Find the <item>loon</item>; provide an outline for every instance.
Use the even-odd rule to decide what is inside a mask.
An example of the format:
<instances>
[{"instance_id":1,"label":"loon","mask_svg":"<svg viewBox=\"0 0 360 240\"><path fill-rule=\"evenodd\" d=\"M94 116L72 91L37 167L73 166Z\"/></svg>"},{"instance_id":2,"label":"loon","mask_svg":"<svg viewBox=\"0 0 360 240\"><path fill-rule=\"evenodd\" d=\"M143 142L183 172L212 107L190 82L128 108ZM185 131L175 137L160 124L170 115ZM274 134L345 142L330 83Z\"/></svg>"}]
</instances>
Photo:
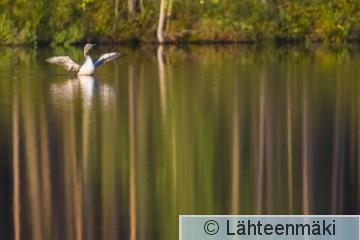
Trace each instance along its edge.
<instances>
[{"instance_id":1,"label":"loon","mask_svg":"<svg viewBox=\"0 0 360 240\"><path fill-rule=\"evenodd\" d=\"M68 56L56 56L46 59L47 62L59 65L63 67L69 71L71 71L77 74L78 75L89 75L93 74L96 68L97 67L104 63L111 61L121 56L127 55L128 54L115 52L102 54L101 56L94 61L91 58L88 53L96 44L91 44L89 43L84 46L84 56L85 60L83 64L81 65L80 65L76 63Z\"/></svg>"}]
</instances>

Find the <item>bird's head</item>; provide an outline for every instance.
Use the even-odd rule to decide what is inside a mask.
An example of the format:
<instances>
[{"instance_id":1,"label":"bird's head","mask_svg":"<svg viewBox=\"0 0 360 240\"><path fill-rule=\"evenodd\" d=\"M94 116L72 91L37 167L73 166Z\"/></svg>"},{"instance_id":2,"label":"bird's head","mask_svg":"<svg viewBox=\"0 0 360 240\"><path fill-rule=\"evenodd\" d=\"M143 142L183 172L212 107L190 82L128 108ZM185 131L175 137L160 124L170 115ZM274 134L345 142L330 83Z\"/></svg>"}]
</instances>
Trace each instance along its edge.
<instances>
[{"instance_id":1,"label":"bird's head","mask_svg":"<svg viewBox=\"0 0 360 240\"><path fill-rule=\"evenodd\" d=\"M84 50L84 56L87 56L90 49L91 49L97 44L91 44L89 43L85 45Z\"/></svg>"}]
</instances>

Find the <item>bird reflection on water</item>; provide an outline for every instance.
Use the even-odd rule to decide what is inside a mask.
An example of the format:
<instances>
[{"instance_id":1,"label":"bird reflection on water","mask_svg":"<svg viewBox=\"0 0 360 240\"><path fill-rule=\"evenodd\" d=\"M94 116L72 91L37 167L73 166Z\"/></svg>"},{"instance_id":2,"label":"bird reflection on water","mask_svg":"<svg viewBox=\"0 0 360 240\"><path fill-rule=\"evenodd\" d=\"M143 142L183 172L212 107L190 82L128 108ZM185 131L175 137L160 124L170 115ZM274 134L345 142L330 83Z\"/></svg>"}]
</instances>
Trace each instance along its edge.
<instances>
[{"instance_id":1,"label":"bird reflection on water","mask_svg":"<svg viewBox=\"0 0 360 240\"><path fill-rule=\"evenodd\" d=\"M99 83L93 76L87 75L89 76L79 76L72 78L70 78L62 82L55 82L50 85L50 90L51 96L56 103L61 104L65 101L73 100L80 94L83 104L84 108L90 108L92 99L94 94L98 92L100 98L103 103L109 102L113 98L115 97L115 92L112 86L108 84L103 83Z\"/></svg>"}]
</instances>

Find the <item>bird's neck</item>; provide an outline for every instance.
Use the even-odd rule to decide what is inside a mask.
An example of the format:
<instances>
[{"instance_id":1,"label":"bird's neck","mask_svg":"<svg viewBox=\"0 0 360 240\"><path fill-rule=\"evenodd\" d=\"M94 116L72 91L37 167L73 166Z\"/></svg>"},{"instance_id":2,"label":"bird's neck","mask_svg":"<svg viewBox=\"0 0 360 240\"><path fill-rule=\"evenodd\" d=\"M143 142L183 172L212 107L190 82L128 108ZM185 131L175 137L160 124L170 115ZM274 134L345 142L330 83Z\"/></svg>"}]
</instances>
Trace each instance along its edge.
<instances>
[{"instance_id":1,"label":"bird's neck","mask_svg":"<svg viewBox=\"0 0 360 240\"><path fill-rule=\"evenodd\" d=\"M84 63L85 64L93 64L93 62L90 56L89 55L85 55L84 58L85 58Z\"/></svg>"}]
</instances>

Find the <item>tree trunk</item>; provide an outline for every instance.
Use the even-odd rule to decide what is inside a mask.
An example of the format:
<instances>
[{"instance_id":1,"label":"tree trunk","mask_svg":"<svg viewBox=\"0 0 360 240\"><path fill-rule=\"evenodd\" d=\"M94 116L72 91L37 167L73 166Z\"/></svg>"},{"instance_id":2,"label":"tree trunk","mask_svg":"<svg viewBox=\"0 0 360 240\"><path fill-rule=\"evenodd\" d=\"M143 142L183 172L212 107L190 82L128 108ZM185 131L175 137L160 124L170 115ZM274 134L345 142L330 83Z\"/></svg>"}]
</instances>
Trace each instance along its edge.
<instances>
[{"instance_id":1,"label":"tree trunk","mask_svg":"<svg viewBox=\"0 0 360 240\"><path fill-rule=\"evenodd\" d=\"M144 7L143 0L140 0L140 12L143 12L144 11Z\"/></svg>"},{"instance_id":2,"label":"tree trunk","mask_svg":"<svg viewBox=\"0 0 360 240\"><path fill-rule=\"evenodd\" d=\"M158 41L159 43L163 43L164 41L163 35L163 31L165 19L165 0L161 0L160 6L159 23L158 21L157 35Z\"/></svg>"},{"instance_id":3,"label":"tree trunk","mask_svg":"<svg viewBox=\"0 0 360 240\"><path fill-rule=\"evenodd\" d=\"M170 18L172 14L172 10L173 0L169 0L167 4L167 10L166 25L166 32L169 32L170 26Z\"/></svg>"},{"instance_id":4,"label":"tree trunk","mask_svg":"<svg viewBox=\"0 0 360 240\"><path fill-rule=\"evenodd\" d=\"M117 30L116 29L116 27L118 16L118 12L119 0L115 0L115 4L114 17L113 31Z\"/></svg>"},{"instance_id":5,"label":"tree trunk","mask_svg":"<svg viewBox=\"0 0 360 240\"><path fill-rule=\"evenodd\" d=\"M136 11L136 0L128 0L128 10L130 14L130 16L134 17L133 16L135 15Z\"/></svg>"}]
</instances>

